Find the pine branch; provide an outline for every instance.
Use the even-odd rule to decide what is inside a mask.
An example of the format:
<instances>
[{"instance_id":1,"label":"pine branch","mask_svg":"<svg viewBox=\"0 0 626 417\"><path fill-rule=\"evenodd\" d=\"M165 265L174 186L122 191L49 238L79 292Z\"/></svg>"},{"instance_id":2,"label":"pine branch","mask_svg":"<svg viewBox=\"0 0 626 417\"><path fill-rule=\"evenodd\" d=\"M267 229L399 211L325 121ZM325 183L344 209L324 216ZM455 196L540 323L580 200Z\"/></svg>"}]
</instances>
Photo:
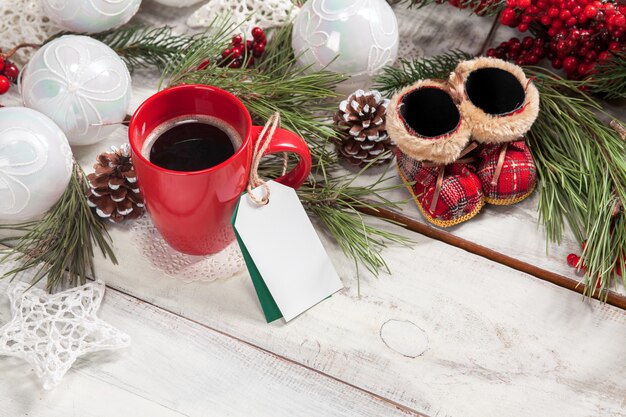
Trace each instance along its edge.
<instances>
[{"instance_id":1,"label":"pine branch","mask_svg":"<svg viewBox=\"0 0 626 417\"><path fill-rule=\"evenodd\" d=\"M390 96L405 87L423 79L447 79L449 75L459 63L464 60L471 59L472 55L459 50L454 50L443 54L432 57L411 60L399 59L399 67L395 67L389 66L385 68L383 73L375 79L376 86L383 94Z\"/></svg>"},{"instance_id":2,"label":"pine branch","mask_svg":"<svg viewBox=\"0 0 626 417\"><path fill-rule=\"evenodd\" d=\"M353 259L357 265L362 263L369 272L376 276L382 271L391 273L381 253L390 244L410 246L412 241L400 235L377 228L367 224L362 214L358 209L362 207L376 208L383 207L400 209L399 202L392 202L381 196L383 192L398 188L404 188L404 185L385 185L388 181L394 179L395 175L388 176L386 170L371 184L367 186L355 186L351 183L360 173L351 179L337 179L331 178L323 171L318 180L311 180L302 186L297 192L300 199L309 213L317 217L325 225L326 229L338 244L346 256Z\"/></svg>"},{"instance_id":3,"label":"pine branch","mask_svg":"<svg viewBox=\"0 0 626 417\"><path fill-rule=\"evenodd\" d=\"M151 67L161 70L177 58L182 50L201 40L205 35L190 36L173 34L171 27L124 26L120 28L90 36L110 46L125 62L130 72L133 72L136 68Z\"/></svg>"},{"instance_id":4,"label":"pine branch","mask_svg":"<svg viewBox=\"0 0 626 417\"><path fill-rule=\"evenodd\" d=\"M593 75L581 83L588 87L590 92L607 99L622 99L626 98L626 52L614 52L609 60L602 62L598 62L595 67Z\"/></svg>"},{"instance_id":5,"label":"pine branch","mask_svg":"<svg viewBox=\"0 0 626 417\"><path fill-rule=\"evenodd\" d=\"M0 225L0 230L21 233L22 237L9 237L0 241L12 247L4 252L0 259L0 263L10 260L18 261L18 266L4 274L1 278L14 277L18 274L31 268L37 268L32 283L36 283L47 276L47 290L52 292L66 285L75 286L84 284L88 275L95 277L93 260L94 252L94 244L98 246L105 257L109 257L113 263L117 263L111 244L111 239L104 225L96 216L88 205L85 197L87 190L86 178L81 168L75 162L75 169L67 189L59 201L40 221L11 225Z\"/></svg>"},{"instance_id":6,"label":"pine branch","mask_svg":"<svg viewBox=\"0 0 626 417\"><path fill-rule=\"evenodd\" d=\"M616 264L623 266L626 252L626 217L623 211L615 212L615 207L626 203L626 142L615 131L600 120L596 114L603 112L600 104L578 88L578 83L565 80L545 69L532 67L525 69L530 77L537 77L536 83L540 89L541 113L527 136L538 170L541 183L540 191L539 212L549 239L560 243L566 222L578 240L586 243L581 262L586 267L585 281L590 292L599 287L602 292L610 288Z\"/></svg>"},{"instance_id":7,"label":"pine branch","mask_svg":"<svg viewBox=\"0 0 626 417\"><path fill-rule=\"evenodd\" d=\"M334 90L337 84L345 79L342 75L327 71L308 73L305 68L300 68L291 53L287 53L291 48L284 48L291 36L291 25L278 29L273 33L264 58L256 68L236 69L218 66L220 53L230 41L233 31L233 26L222 26L221 22L217 20L209 28L208 33L214 34L210 40L193 44L184 51L180 60L166 69L163 75L163 81L170 85L175 85L180 83L213 85L233 93L244 103L257 123L263 123L276 111L280 112L284 127L296 133L307 140L312 154L314 165L331 163L335 158L326 146L337 134L331 121L325 116L332 113L336 105L327 99L336 100L338 96ZM201 70L197 70L198 65L207 58L211 59L210 65Z\"/></svg>"}]
</instances>

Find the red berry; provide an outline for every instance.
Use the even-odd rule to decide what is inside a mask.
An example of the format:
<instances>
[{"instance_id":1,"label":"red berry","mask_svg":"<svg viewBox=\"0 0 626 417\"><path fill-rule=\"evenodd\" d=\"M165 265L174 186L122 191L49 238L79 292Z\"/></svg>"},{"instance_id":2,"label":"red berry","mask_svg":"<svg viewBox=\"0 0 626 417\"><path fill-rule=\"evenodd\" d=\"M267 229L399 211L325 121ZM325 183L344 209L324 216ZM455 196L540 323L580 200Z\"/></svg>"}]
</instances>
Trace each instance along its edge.
<instances>
[{"instance_id":1,"label":"red berry","mask_svg":"<svg viewBox=\"0 0 626 417\"><path fill-rule=\"evenodd\" d=\"M17 66L13 63L9 61L6 61L5 64L4 71L4 75L8 77L13 82L17 81L17 79L19 75L19 70Z\"/></svg>"},{"instance_id":2,"label":"red berry","mask_svg":"<svg viewBox=\"0 0 626 417\"><path fill-rule=\"evenodd\" d=\"M251 51L253 48L255 44L254 41L250 40L247 40L246 43L246 50Z\"/></svg>"},{"instance_id":3,"label":"red berry","mask_svg":"<svg viewBox=\"0 0 626 417\"><path fill-rule=\"evenodd\" d=\"M232 50L231 54L233 58L238 59L236 58L240 58L243 54L243 51L241 47L239 46L235 46Z\"/></svg>"},{"instance_id":4,"label":"red berry","mask_svg":"<svg viewBox=\"0 0 626 417\"><path fill-rule=\"evenodd\" d=\"M227 58L232 54L232 50L230 49L225 49L222 53L222 58Z\"/></svg>"},{"instance_id":5,"label":"red berry","mask_svg":"<svg viewBox=\"0 0 626 417\"><path fill-rule=\"evenodd\" d=\"M583 12L583 16L587 18L587 19L591 19L595 17L597 13L597 8L590 4L589 4L584 8Z\"/></svg>"},{"instance_id":6,"label":"red berry","mask_svg":"<svg viewBox=\"0 0 626 417\"><path fill-rule=\"evenodd\" d=\"M551 24L552 20L552 18L551 17L547 15L543 15L540 19L541 24L545 26L549 26Z\"/></svg>"},{"instance_id":7,"label":"red berry","mask_svg":"<svg viewBox=\"0 0 626 417\"><path fill-rule=\"evenodd\" d=\"M4 57L3 59L0 55L0 72L2 72L4 70L5 66L5 62Z\"/></svg>"},{"instance_id":8,"label":"red berry","mask_svg":"<svg viewBox=\"0 0 626 417\"><path fill-rule=\"evenodd\" d=\"M513 9L507 8L502 13L500 18L501 22L503 25L512 26L514 23L517 17L517 13Z\"/></svg>"},{"instance_id":9,"label":"red berry","mask_svg":"<svg viewBox=\"0 0 626 417\"><path fill-rule=\"evenodd\" d=\"M198 65L197 70L202 70L206 68L210 64L210 60L209 59L205 59Z\"/></svg>"},{"instance_id":10,"label":"red berry","mask_svg":"<svg viewBox=\"0 0 626 417\"><path fill-rule=\"evenodd\" d=\"M574 57L569 56L563 60L563 69L568 73L572 73L576 71L578 67L578 60Z\"/></svg>"},{"instance_id":11,"label":"red berry","mask_svg":"<svg viewBox=\"0 0 626 417\"><path fill-rule=\"evenodd\" d=\"M4 94L8 91L10 87L10 83L9 79L5 76L4 75L0 75L0 94Z\"/></svg>"},{"instance_id":12,"label":"red berry","mask_svg":"<svg viewBox=\"0 0 626 417\"><path fill-rule=\"evenodd\" d=\"M532 37L528 36L527 36L525 37L524 37L521 44L524 49L530 49L534 44L534 40Z\"/></svg>"},{"instance_id":13,"label":"red berry","mask_svg":"<svg viewBox=\"0 0 626 417\"><path fill-rule=\"evenodd\" d=\"M235 59L228 65L230 68L234 68L237 69L242 67L242 63L243 64L241 59Z\"/></svg>"},{"instance_id":14,"label":"red berry","mask_svg":"<svg viewBox=\"0 0 626 417\"><path fill-rule=\"evenodd\" d=\"M259 57L264 53L265 49L265 45L263 44L258 44L254 46L253 53L254 57Z\"/></svg>"},{"instance_id":15,"label":"red berry","mask_svg":"<svg viewBox=\"0 0 626 417\"><path fill-rule=\"evenodd\" d=\"M262 28L258 27L254 27L251 32L252 35L255 40L260 40L265 39L265 34Z\"/></svg>"},{"instance_id":16,"label":"red berry","mask_svg":"<svg viewBox=\"0 0 626 417\"><path fill-rule=\"evenodd\" d=\"M578 268L578 265L580 261L580 257L577 255L572 253L567 256L567 262L570 267L574 268Z\"/></svg>"},{"instance_id":17,"label":"red berry","mask_svg":"<svg viewBox=\"0 0 626 417\"><path fill-rule=\"evenodd\" d=\"M243 41L243 39L241 35L235 35L232 39L232 44L235 46L240 45Z\"/></svg>"}]
</instances>

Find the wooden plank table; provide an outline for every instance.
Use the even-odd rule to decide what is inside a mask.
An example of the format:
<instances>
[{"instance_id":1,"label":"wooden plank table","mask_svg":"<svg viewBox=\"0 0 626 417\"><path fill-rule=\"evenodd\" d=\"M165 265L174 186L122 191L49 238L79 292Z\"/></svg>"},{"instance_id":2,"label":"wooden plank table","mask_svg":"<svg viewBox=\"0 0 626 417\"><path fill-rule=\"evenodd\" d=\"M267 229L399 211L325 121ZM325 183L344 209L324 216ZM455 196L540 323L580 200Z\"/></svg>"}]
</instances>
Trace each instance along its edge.
<instances>
[{"instance_id":1,"label":"wooden plank table","mask_svg":"<svg viewBox=\"0 0 626 417\"><path fill-rule=\"evenodd\" d=\"M131 230L122 226L111 229L119 266L97 259L97 274L108 286L100 317L131 335L134 345L125 351L83 356L54 392L42 392L28 365L9 358L0 358L0 416L8 416L320 416L569 416L626 416L626 311L595 301L583 302L578 294L440 242L374 219L375 224L414 239L414 248L393 247L383 252L393 274L377 278L361 273L361 296L357 294L355 268L326 236L321 236L346 288L290 323L266 324L247 273L216 282L186 284L154 269L133 243ZM562 246L549 245L549 256L542 230L537 224L536 197L514 207L489 207L474 220L452 229L450 233L575 279L563 260L578 246L569 236ZM429 56L456 46L477 54L490 32L490 22L449 7L442 6L407 12L415 22L405 34ZM119 129L104 142L75 150L76 159L88 170L98 153L126 141L126 129ZM148 22L181 21L191 10L166 9L147 2L137 18ZM133 78L133 110L155 90L155 74L136 74ZM0 324L9 319L7 299L0 297ZM421 220L415 207L407 203L402 214ZM400 189L392 195L405 201L409 195ZM0 281L0 294L8 283Z\"/></svg>"}]
</instances>

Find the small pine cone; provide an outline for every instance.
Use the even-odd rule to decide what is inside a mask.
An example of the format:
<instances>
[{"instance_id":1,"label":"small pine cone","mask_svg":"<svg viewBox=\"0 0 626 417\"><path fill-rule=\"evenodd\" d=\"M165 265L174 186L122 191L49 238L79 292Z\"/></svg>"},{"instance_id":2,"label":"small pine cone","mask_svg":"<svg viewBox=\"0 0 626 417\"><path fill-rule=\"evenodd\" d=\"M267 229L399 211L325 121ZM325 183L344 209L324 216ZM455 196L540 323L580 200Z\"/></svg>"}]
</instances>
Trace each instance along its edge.
<instances>
[{"instance_id":1,"label":"small pine cone","mask_svg":"<svg viewBox=\"0 0 626 417\"><path fill-rule=\"evenodd\" d=\"M334 117L335 124L347 134L338 145L339 155L352 164L362 167L375 161L372 165L379 165L390 161L393 157L393 145L386 130L386 113L389 100L383 98L381 94L377 91L364 92L363 90L358 90L339 104L339 109Z\"/></svg>"},{"instance_id":2,"label":"small pine cone","mask_svg":"<svg viewBox=\"0 0 626 417\"><path fill-rule=\"evenodd\" d=\"M90 189L87 195L89 206L94 208L98 216L108 219L113 222L118 223L128 219L135 219L141 217L145 212L143 198L139 190L129 145L124 143L121 148L113 147L111 152L100 154L97 158L97 162L94 166L95 172L87 176Z\"/></svg>"}]
</instances>

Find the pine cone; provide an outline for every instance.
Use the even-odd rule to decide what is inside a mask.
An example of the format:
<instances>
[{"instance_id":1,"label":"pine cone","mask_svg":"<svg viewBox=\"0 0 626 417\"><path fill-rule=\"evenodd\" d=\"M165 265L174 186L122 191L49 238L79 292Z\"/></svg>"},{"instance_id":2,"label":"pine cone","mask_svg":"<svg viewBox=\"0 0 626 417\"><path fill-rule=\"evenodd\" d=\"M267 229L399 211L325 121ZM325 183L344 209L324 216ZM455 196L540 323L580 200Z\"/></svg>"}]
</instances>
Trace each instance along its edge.
<instances>
[{"instance_id":1,"label":"pine cone","mask_svg":"<svg viewBox=\"0 0 626 417\"><path fill-rule=\"evenodd\" d=\"M346 131L346 136L338 145L339 155L352 164L362 167L376 160L373 165L378 165L390 161L393 157L393 145L386 130L386 112L389 100L383 98L381 94L377 91L364 92L363 90L358 90L339 104L339 111L334 115L334 120L341 130Z\"/></svg>"},{"instance_id":2,"label":"pine cone","mask_svg":"<svg viewBox=\"0 0 626 417\"><path fill-rule=\"evenodd\" d=\"M94 208L99 217L106 218L116 223L120 223L127 219L135 219L141 217L144 213L144 203L137 182L129 145L125 144L120 148L112 147L110 152L100 154L97 158L97 162L94 166L95 172L87 176L90 189L87 195L89 205Z\"/></svg>"}]
</instances>

